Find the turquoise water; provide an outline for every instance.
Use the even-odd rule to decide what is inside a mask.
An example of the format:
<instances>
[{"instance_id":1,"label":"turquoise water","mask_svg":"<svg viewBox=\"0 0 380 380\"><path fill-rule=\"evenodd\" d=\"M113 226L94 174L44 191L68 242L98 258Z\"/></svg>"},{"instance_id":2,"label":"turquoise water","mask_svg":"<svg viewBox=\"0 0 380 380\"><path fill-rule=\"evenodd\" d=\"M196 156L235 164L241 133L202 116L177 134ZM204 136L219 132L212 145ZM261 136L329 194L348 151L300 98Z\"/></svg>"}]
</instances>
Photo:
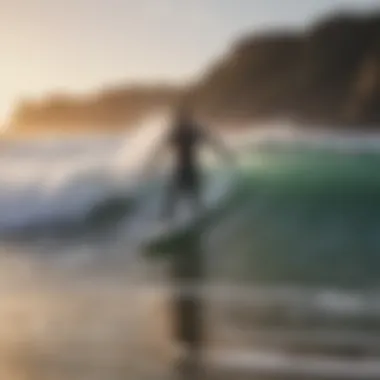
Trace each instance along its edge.
<instances>
[{"instance_id":1,"label":"turquoise water","mask_svg":"<svg viewBox=\"0 0 380 380\"><path fill-rule=\"evenodd\" d=\"M216 276L245 282L266 283L291 283L302 286L377 287L380 262L380 153L368 152L360 153L325 150L282 149L276 152L253 153L247 158L230 194L220 204L217 212L213 211L200 222L151 244L148 250L160 253L187 254L185 248L191 239L202 235L206 254L211 257L210 271Z\"/></svg>"}]
</instances>

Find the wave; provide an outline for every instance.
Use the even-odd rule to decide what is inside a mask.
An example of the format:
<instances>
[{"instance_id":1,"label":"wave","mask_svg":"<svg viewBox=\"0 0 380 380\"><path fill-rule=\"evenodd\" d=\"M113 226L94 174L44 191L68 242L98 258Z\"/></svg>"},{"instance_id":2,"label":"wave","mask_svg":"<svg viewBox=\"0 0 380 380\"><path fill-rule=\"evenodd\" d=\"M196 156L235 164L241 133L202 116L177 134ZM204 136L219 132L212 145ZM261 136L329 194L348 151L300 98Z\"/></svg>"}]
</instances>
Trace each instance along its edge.
<instances>
[{"instance_id":1,"label":"wave","mask_svg":"<svg viewBox=\"0 0 380 380\"><path fill-rule=\"evenodd\" d=\"M212 210L198 223L189 224L186 228L176 230L150 242L145 246L150 254L170 254L182 252L189 243L200 236L206 252L212 256L213 268L218 275L239 281L274 283L299 282L303 285L358 286L378 286L377 268L380 264L380 175L378 168L380 164L380 153L354 155L337 152L314 151L310 152L279 152L260 156L265 165L258 166L250 165L240 172L240 179L236 181L233 191L218 206L217 210ZM253 154L251 158L253 163L257 157Z\"/></svg>"},{"instance_id":2,"label":"wave","mask_svg":"<svg viewBox=\"0 0 380 380\"><path fill-rule=\"evenodd\" d=\"M96 226L108 226L122 221L131 215L132 209L131 205L147 203L147 199L153 198L153 203L157 203L163 192L163 183L166 179L165 172L167 161L163 160L160 169L154 174L144 172L144 168L151 158L151 154L164 137L169 125L166 114L160 114L143 121L141 125L127 134L105 138L93 137L86 138L51 139L40 141L21 141L3 142L0 151L0 233L35 232L76 229L80 227L91 230ZM141 217L134 214L135 219Z\"/></svg>"},{"instance_id":3,"label":"wave","mask_svg":"<svg viewBox=\"0 0 380 380\"><path fill-rule=\"evenodd\" d=\"M132 132L120 136L56 140L17 142L2 142L0 152L0 233L55 230L59 231L103 229L121 224L130 231L134 228L144 230L146 239L157 218L153 216L156 212L164 192L165 172L159 172L153 177L144 173L144 167L151 153L164 137L168 123L167 114L160 114L146 120ZM226 136L230 145L237 149L241 157L240 164L235 170L233 179L227 169L206 161L209 185L205 192L206 202L210 207L216 201L220 210L226 209L228 204L231 215L239 214L240 210L251 210L252 216L267 204L275 226L275 219L297 218L278 209L280 203L291 205L292 214L299 208L305 213L316 206L317 200L338 204L343 198L341 192L348 198L349 188L353 191L351 198L355 204L357 191L362 192L361 198L376 199L380 181L378 173L379 161L377 140L373 137L366 142L351 136L344 138L338 135L333 142L332 136L322 134L306 135L289 126L275 130L234 133ZM207 225L223 225L241 217L223 216L214 217ZM233 197L238 204L232 207L230 201ZM231 241L242 232L237 231ZM327 214L328 206L324 206Z\"/></svg>"},{"instance_id":4,"label":"wave","mask_svg":"<svg viewBox=\"0 0 380 380\"><path fill-rule=\"evenodd\" d=\"M136 133L131 132L125 135L106 138L97 138L37 141L3 142L0 153L0 232L5 232L48 227L82 223L93 224L115 216L116 205L122 206L125 202L126 207L117 207L126 212L132 202L140 196L141 184L148 183L149 179L139 177L142 156L147 153L147 149L138 144L142 136L148 141L154 130L159 129L160 123L149 122ZM153 136L150 140L154 142Z\"/></svg>"}]
</instances>

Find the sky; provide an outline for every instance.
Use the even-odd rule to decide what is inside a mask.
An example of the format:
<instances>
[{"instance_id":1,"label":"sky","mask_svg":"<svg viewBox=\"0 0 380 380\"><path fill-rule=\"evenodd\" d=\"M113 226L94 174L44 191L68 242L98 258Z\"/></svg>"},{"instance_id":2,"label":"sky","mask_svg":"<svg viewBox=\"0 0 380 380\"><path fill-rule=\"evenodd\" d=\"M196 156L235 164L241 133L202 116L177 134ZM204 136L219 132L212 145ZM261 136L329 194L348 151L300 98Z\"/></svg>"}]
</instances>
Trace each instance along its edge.
<instances>
[{"instance_id":1,"label":"sky","mask_svg":"<svg viewBox=\"0 0 380 380\"><path fill-rule=\"evenodd\" d=\"M260 30L286 26L303 27L324 15L342 9L366 10L380 8L380 0L0 0L0 119L4 117L19 99L39 97L55 92L86 93L110 85L132 82L181 82L193 79L216 58L226 52L230 44L246 34Z\"/></svg>"}]
</instances>

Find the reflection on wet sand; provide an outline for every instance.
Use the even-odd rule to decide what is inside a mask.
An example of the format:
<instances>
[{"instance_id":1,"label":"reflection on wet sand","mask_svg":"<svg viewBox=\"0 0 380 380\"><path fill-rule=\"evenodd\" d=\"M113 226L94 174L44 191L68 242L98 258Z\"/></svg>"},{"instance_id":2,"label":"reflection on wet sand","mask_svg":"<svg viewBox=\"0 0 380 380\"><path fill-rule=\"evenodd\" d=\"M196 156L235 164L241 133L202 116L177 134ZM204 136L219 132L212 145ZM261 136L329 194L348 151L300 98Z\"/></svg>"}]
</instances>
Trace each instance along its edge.
<instances>
[{"instance_id":1,"label":"reflection on wet sand","mask_svg":"<svg viewBox=\"0 0 380 380\"><path fill-rule=\"evenodd\" d=\"M167 312L165 292L159 289L136 286L121 280L103 279L98 282L96 278L79 279L72 276L60 276L39 271L20 260L8 260L8 266L2 265L4 276L1 281L0 326L0 378L11 380L56 380L65 379L82 380L140 378L154 375L155 379L168 370L172 352L169 336L169 317Z\"/></svg>"}]
</instances>

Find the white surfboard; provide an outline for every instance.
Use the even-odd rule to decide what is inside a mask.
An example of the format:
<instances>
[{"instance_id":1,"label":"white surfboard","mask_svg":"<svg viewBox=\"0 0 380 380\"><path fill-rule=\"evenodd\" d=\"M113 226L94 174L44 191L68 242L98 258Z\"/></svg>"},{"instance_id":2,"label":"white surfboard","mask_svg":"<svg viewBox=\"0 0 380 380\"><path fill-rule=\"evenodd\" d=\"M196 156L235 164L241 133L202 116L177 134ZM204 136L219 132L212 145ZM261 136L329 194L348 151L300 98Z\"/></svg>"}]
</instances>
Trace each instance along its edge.
<instances>
[{"instance_id":1,"label":"white surfboard","mask_svg":"<svg viewBox=\"0 0 380 380\"><path fill-rule=\"evenodd\" d=\"M195 222L202 220L202 218L215 209L232 188L236 180L236 174L232 173L227 175L223 178L211 184L207 190L206 188L206 193L204 197L204 203L205 205L201 213L193 213L191 209L185 210L179 210L171 220L165 221L157 220L149 231L147 238L147 240L153 240L166 236L164 235L174 234L184 229L184 228L193 226Z\"/></svg>"}]
</instances>

